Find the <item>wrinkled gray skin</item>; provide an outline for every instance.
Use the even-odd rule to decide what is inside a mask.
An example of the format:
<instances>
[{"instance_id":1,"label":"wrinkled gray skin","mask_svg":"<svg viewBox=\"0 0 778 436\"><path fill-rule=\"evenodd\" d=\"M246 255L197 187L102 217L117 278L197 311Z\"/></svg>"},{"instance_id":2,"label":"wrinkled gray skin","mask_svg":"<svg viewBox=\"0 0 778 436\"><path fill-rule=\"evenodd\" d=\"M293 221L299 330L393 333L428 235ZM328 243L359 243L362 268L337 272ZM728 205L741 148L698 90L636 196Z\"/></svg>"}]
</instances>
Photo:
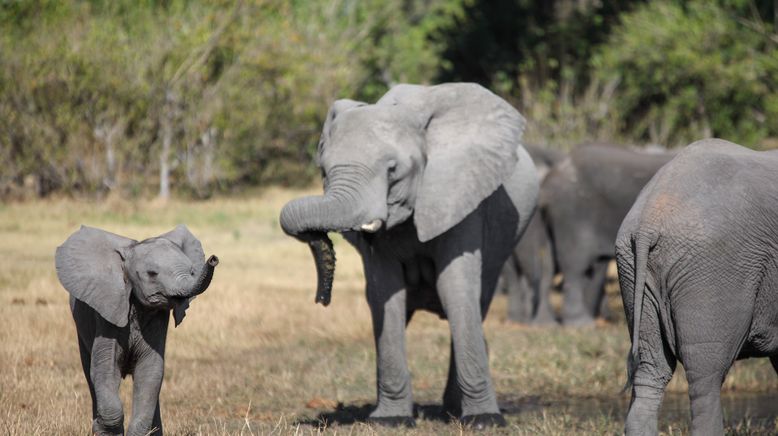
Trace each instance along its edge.
<instances>
[{"instance_id":1,"label":"wrinkled gray skin","mask_svg":"<svg viewBox=\"0 0 778 436\"><path fill-rule=\"evenodd\" d=\"M664 152L643 152L612 145L595 143L576 146L566 158L552 167L541 184L539 211L534 217L514 254L518 267L527 277L526 281L532 284L530 297L520 293L528 288L513 287L510 307L524 307L513 320L543 325L556 324L556 319L549 301L552 279L556 269L563 277L563 296L562 322L566 325L579 326L593 324L595 317L603 315L604 289L608 262L613 259L613 246L619 226L640 191L661 166L668 162L676 154Z\"/></svg>"},{"instance_id":2,"label":"wrinkled gray skin","mask_svg":"<svg viewBox=\"0 0 778 436\"><path fill-rule=\"evenodd\" d=\"M205 291L210 283L218 259L213 255L206 262L200 242L181 224L170 232L139 242L95 228L83 226L56 249L55 259L58 278L70 295L71 310L75 321L82 364L92 399L92 434L124 434L124 415L119 393L120 381L128 374L133 374L133 393L132 414L127 435L163 434L158 400L163 377L165 344L171 308L177 325L181 322L191 299Z\"/></svg>"},{"instance_id":3,"label":"wrinkled gray skin","mask_svg":"<svg viewBox=\"0 0 778 436\"><path fill-rule=\"evenodd\" d=\"M508 317L511 321L528 324L556 324L551 307L541 307L549 304L548 298L540 298L540 289L550 290L555 267L551 242L540 213L534 213L521 239L504 265L496 289L506 292L509 298ZM532 144L523 144L533 160L539 180L543 180L553 166L562 161L567 156L562 151Z\"/></svg>"},{"instance_id":4,"label":"wrinkled gray skin","mask_svg":"<svg viewBox=\"0 0 778 436\"><path fill-rule=\"evenodd\" d=\"M332 105L323 129L318 161L324 179L325 195L295 199L283 207L280 222L285 232L311 244L320 278L317 300L327 304L334 261L326 232L339 230L360 253L364 264L367 300L372 313L377 355L377 408L369 415L372 422L413 425L413 402L405 349L405 327L415 310L428 310L448 319L452 337L449 376L444 396L445 410L476 426L503 424L490 375L486 345L481 324L491 301L500 269L532 216L537 199L538 183L532 160L519 143L525 122L519 113L503 100L476 84L447 84L435 86L396 85L374 105L339 99Z\"/></svg>"},{"instance_id":5,"label":"wrinkled gray skin","mask_svg":"<svg viewBox=\"0 0 778 436\"><path fill-rule=\"evenodd\" d=\"M616 255L624 307L632 339L632 348L628 361L628 383L632 382L632 400L626 422L626 434L631 435L656 435L658 413L665 388L672 376L677 360L683 364L689 385L693 435L723 435L723 426L720 389L728 370L736 359L767 356L778 371L778 197L778 151L756 152L723 140L709 139L696 142L680 152L676 158L660 170L640 194L618 232Z\"/></svg>"}]
</instances>

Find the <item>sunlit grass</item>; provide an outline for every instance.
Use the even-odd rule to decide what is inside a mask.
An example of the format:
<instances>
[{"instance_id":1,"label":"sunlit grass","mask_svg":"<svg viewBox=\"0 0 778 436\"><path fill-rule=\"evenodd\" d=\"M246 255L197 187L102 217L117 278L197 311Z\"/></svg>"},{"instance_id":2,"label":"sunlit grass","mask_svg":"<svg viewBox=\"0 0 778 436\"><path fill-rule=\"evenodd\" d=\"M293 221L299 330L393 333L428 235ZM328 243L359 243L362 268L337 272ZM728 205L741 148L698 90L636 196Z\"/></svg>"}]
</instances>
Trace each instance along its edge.
<instances>
[{"instance_id":1,"label":"sunlit grass","mask_svg":"<svg viewBox=\"0 0 778 436\"><path fill-rule=\"evenodd\" d=\"M161 395L163 419L168 434L317 433L320 427L312 424L320 413L342 416L365 414L375 397L375 359L369 312L363 294L361 263L356 252L341 238L334 239L339 260L331 307L314 305L315 272L307 247L282 234L276 218L282 204L302 191L269 190L249 197L220 199L204 202L135 203L112 199L99 203L77 200L55 200L0 205L0 238L3 242L4 266L0 270L0 432L7 434L86 434L90 425L90 398L80 366L73 323L68 308L68 295L57 281L53 259L54 249L82 223L138 239L160 234L183 222L202 240L206 254L216 253L221 260L210 289L193 303L183 324L169 332L165 379ZM624 362L629 341L623 321L583 330L529 328L506 323L506 298L498 295L486 324L492 372L499 399L510 425L504 434L611 434L620 432L627 397L619 393L624 382ZM448 366L449 337L447 324L430 314L416 314L408 330L408 352L415 398L424 416L439 406ZM778 389L778 379L766 359L737 363L724 386L729 391L766 392ZM401 431L409 434L460 433L461 427L435 419L418 419L418 429ZM337 423L327 429L350 434L396 434L398 430ZM675 434L687 430L685 421L666 424L663 430ZM123 383L125 417L129 418L131 383ZM737 434L755 434L748 420L731 428ZM668 389L672 392L685 392L685 381L677 376ZM612 300L615 315L622 316L617 299Z\"/></svg>"}]
</instances>

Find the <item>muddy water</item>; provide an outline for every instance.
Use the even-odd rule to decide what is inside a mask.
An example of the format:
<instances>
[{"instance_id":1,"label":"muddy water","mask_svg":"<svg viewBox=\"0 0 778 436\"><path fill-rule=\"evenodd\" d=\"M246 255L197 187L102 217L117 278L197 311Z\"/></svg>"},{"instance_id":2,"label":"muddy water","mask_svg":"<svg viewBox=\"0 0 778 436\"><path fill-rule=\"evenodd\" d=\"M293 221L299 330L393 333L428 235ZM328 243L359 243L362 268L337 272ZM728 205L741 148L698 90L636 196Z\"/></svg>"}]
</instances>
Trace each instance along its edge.
<instances>
[{"instance_id":1,"label":"muddy water","mask_svg":"<svg viewBox=\"0 0 778 436\"><path fill-rule=\"evenodd\" d=\"M500 402L507 414L520 413L545 412L551 414L561 414L582 420L605 416L619 421L625 418L630 399L626 395L610 398L577 398L566 400L553 400L545 401L538 397L528 397ZM778 416L778 393L722 393L722 403L726 425L733 426L748 420L752 428L775 428L775 421ZM670 426L688 428L690 421L689 399L687 394L666 393L660 415L660 428Z\"/></svg>"}]
</instances>

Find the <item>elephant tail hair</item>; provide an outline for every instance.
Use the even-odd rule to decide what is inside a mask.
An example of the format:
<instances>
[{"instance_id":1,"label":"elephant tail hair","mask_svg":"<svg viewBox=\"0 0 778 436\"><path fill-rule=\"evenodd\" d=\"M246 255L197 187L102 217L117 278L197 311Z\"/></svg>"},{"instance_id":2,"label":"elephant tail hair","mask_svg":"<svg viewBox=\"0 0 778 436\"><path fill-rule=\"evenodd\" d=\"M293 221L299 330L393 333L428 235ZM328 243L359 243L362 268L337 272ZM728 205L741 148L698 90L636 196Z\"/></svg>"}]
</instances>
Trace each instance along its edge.
<instances>
[{"instance_id":1,"label":"elephant tail hair","mask_svg":"<svg viewBox=\"0 0 778 436\"><path fill-rule=\"evenodd\" d=\"M633 304L632 346L627 358L627 381L623 389L624 392L632 386L635 373L640 362L639 353L639 333L642 314L647 272L648 255L652 245L651 236L643 232L637 232L633 237L633 252L635 261L634 268L635 269L633 295L634 295Z\"/></svg>"}]
</instances>

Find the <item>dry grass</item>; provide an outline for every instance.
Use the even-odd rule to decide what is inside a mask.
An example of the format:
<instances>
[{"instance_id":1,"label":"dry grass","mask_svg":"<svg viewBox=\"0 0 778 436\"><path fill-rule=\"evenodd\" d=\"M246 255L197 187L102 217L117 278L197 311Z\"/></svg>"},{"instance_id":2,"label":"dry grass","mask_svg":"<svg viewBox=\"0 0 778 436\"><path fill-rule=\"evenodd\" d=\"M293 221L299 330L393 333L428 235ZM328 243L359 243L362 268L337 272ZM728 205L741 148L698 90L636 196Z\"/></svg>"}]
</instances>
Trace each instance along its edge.
<instances>
[{"instance_id":1,"label":"dry grass","mask_svg":"<svg viewBox=\"0 0 778 436\"><path fill-rule=\"evenodd\" d=\"M203 242L207 254L219 254L221 261L210 289L194 302L183 325L169 333L165 380L162 391L163 420L168 434L305 434L321 432L316 419L329 417L327 432L351 434L397 434L396 430L347 423L366 414L375 397L374 353L369 314L363 295L363 281L358 254L341 239L335 241L339 259L332 305L326 309L313 303L315 274L307 247L281 234L276 217L282 203L301 192L272 190L247 198L220 199L208 202L132 203L115 200L98 203L69 200L0 205L0 238L3 242L5 265L0 271L0 434L86 434L90 424L90 400L80 365L67 295L56 279L53 263L54 248L83 223L139 239L158 234L183 221ZM505 323L505 297L499 296L485 325L491 351L491 367L499 398L511 426L501 433L520 434L619 433L626 400L619 392L624 381L624 361L628 340L625 326L619 322L587 330L538 330ZM430 314L417 314L408 330L408 351L416 402L421 404L419 426L407 434L458 433L468 430L435 418L446 376L449 342L447 325ZM739 363L725 383L728 390L769 391L778 388L778 380L766 360ZM662 427L670 434L685 430L685 423L669 422ZM130 383L123 383L125 415L129 417ZM738 434L754 433L746 420L731 429ZM682 378L672 383L671 391L684 392Z\"/></svg>"}]
</instances>

